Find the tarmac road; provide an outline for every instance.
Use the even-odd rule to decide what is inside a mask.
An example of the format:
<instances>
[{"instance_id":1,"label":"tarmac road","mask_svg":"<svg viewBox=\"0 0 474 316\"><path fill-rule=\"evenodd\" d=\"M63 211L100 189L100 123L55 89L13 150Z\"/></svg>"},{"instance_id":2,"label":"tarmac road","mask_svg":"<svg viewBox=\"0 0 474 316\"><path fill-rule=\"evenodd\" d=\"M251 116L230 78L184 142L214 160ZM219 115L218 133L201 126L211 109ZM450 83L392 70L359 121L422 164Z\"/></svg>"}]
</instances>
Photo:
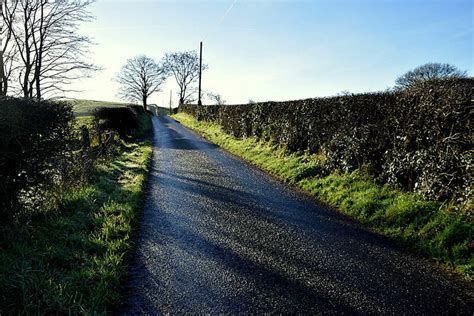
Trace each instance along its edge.
<instances>
[{"instance_id":1,"label":"tarmac road","mask_svg":"<svg viewBox=\"0 0 474 316\"><path fill-rule=\"evenodd\" d=\"M450 278L426 261L406 253L387 239L369 232L336 212L319 205L313 198L280 182L209 143L168 117L154 117L154 152L147 196L136 242L136 250L131 269L131 276L127 289L128 297L119 314L243 313L362 314L473 314L473 293L470 284Z\"/></svg>"}]
</instances>

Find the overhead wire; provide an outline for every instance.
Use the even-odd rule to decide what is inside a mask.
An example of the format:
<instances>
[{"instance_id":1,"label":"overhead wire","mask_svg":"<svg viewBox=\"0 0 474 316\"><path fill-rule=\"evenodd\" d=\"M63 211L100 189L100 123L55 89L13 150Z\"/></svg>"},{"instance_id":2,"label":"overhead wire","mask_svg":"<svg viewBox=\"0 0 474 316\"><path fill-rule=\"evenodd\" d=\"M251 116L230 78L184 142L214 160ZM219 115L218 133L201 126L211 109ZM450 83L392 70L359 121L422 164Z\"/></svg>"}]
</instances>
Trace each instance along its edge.
<instances>
[{"instance_id":1,"label":"overhead wire","mask_svg":"<svg viewBox=\"0 0 474 316\"><path fill-rule=\"evenodd\" d=\"M213 33L218 29L223 22L227 16L231 11L237 2L239 0L234 0L221 17L219 21L213 29L206 34L206 36L204 36L203 41L204 41Z\"/></svg>"}]
</instances>

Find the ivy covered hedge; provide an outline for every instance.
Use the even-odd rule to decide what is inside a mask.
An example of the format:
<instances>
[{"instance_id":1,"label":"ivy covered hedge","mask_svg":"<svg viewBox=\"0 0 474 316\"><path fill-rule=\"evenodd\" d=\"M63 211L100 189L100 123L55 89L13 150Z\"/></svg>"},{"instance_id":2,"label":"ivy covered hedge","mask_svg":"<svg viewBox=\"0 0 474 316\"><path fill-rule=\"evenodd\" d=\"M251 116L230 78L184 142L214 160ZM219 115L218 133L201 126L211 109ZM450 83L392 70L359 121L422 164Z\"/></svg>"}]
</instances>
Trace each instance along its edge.
<instances>
[{"instance_id":1,"label":"ivy covered hedge","mask_svg":"<svg viewBox=\"0 0 474 316\"><path fill-rule=\"evenodd\" d=\"M361 168L368 170L383 183L388 183L423 194L426 198L442 200L455 199L461 203L472 199L473 159L473 107L471 101L474 79L449 79L423 82L403 91L357 94L282 102L268 102L240 105L203 106L183 105L181 110L201 120L215 122L221 125L225 131L237 137L255 136L260 139L276 142L291 151L307 151L320 154L320 172L328 174L335 170L349 171Z\"/></svg>"}]
</instances>

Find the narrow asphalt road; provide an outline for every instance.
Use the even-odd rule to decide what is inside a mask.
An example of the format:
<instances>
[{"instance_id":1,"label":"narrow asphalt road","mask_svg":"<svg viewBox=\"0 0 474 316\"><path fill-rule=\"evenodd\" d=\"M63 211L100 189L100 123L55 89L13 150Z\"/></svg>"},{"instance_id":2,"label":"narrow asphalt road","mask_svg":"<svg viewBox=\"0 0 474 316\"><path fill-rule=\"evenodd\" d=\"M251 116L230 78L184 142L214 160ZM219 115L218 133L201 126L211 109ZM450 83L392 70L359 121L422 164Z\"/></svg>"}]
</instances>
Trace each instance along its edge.
<instances>
[{"instance_id":1,"label":"narrow asphalt road","mask_svg":"<svg viewBox=\"0 0 474 316\"><path fill-rule=\"evenodd\" d=\"M310 197L277 181L263 172L243 162L199 137L170 118L154 118L154 151L148 192L142 217L128 288L128 297L121 310L120 314L207 313L254 313L393 314L473 314L472 288L463 282L452 280L426 262L401 250L386 239L368 232L336 212L319 205Z\"/></svg>"}]
</instances>

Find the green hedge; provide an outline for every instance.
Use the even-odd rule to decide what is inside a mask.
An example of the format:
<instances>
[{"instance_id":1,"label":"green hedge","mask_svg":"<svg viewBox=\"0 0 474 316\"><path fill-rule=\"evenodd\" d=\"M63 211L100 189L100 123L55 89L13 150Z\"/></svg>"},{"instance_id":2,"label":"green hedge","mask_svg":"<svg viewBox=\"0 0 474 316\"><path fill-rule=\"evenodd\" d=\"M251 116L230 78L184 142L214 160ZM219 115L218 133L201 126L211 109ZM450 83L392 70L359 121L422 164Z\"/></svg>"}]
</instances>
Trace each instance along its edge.
<instances>
[{"instance_id":1,"label":"green hedge","mask_svg":"<svg viewBox=\"0 0 474 316\"><path fill-rule=\"evenodd\" d=\"M70 161L66 155L67 150L72 144L73 122L74 117L71 106L66 103L57 103L46 101L37 101L25 99L3 98L0 102L0 214L2 223L12 221L21 198L24 203L32 203L40 197L32 191L36 188L49 187L61 177L66 169L65 165Z\"/></svg>"},{"instance_id":2,"label":"green hedge","mask_svg":"<svg viewBox=\"0 0 474 316\"><path fill-rule=\"evenodd\" d=\"M441 200L456 199L461 203L472 198L473 161L471 89L474 79L450 79L423 82L403 91L372 93L281 102L269 102L241 105L204 106L184 105L181 110L199 119L219 123L225 131L237 137L255 136L260 139L273 141L284 146L290 151L308 151L321 154L320 169L327 173L337 170L348 171L363 168L371 171L381 182L393 184L410 191L418 192L429 198Z\"/></svg>"}]
</instances>

